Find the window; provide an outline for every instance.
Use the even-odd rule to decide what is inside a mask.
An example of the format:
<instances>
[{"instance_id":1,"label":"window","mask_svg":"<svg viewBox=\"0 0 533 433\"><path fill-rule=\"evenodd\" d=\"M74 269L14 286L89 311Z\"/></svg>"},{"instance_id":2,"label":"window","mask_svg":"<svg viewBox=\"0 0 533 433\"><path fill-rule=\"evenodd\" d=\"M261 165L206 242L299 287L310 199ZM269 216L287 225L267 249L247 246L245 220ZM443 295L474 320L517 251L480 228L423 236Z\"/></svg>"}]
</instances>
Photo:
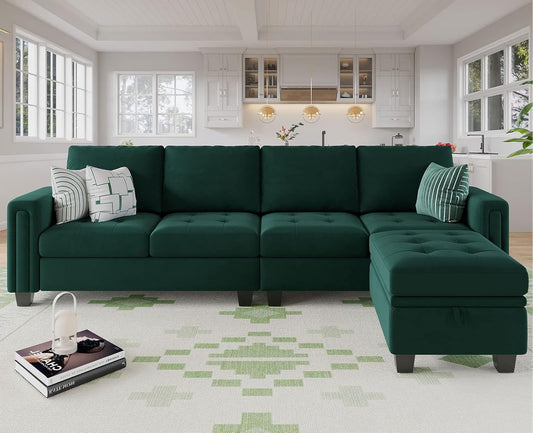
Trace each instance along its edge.
<instances>
[{"instance_id":1,"label":"window","mask_svg":"<svg viewBox=\"0 0 533 433\"><path fill-rule=\"evenodd\" d=\"M92 67L89 63L76 58L71 54L41 39L28 35L22 31L17 31L15 42L15 88L15 134L17 141L29 138L33 140L56 141L76 140L85 141L92 141Z\"/></svg>"},{"instance_id":2,"label":"window","mask_svg":"<svg viewBox=\"0 0 533 433\"><path fill-rule=\"evenodd\" d=\"M127 136L160 135L183 136L194 136L194 74L190 72L180 73L140 73L132 74L118 73L118 135Z\"/></svg>"},{"instance_id":3,"label":"window","mask_svg":"<svg viewBox=\"0 0 533 433\"><path fill-rule=\"evenodd\" d=\"M461 108L462 128L463 133L478 132L498 134L516 126L519 112L529 101L529 87L522 83L530 77L529 46L529 40L527 35L523 32L486 48L459 60L459 64L463 79Z\"/></svg>"}]
</instances>

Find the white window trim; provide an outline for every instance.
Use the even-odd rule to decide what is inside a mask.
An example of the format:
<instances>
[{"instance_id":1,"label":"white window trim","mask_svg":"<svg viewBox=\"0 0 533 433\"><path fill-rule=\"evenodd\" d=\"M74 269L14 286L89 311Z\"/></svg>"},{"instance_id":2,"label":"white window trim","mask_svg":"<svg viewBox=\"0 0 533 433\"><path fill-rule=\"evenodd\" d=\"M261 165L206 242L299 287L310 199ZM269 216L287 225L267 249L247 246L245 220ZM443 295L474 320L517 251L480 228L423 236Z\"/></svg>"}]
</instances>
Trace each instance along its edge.
<instances>
[{"instance_id":1,"label":"white window trim","mask_svg":"<svg viewBox=\"0 0 533 433\"><path fill-rule=\"evenodd\" d=\"M66 138L46 137L46 84L42 90L41 77L42 68L46 69L46 65L42 66L41 51L48 50L65 57L65 83L70 80L67 79L66 71L67 59L74 62L82 64L91 69L91 79L93 76L94 66L90 61L69 50L62 47L19 26L14 26L12 37L13 50L12 51L13 77L16 77L16 39L21 38L37 45L38 56L37 61L38 81L37 90L38 122L37 126L38 136L34 137L16 136L16 115L13 115L13 141L19 143L42 143L65 144L92 144L94 140L93 133L94 118L92 109L94 100L93 83L88 83L86 78L86 83L87 93L91 93L91 99L90 103L86 101L86 109L87 113L86 124L86 138ZM68 131L66 115L73 114L67 112L68 103L67 92L67 84L65 84L65 137ZM13 87L12 91L13 97L12 107L16 107L16 79L13 79ZM44 75L46 80L46 72Z\"/></svg>"},{"instance_id":2,"label":"white window trim","mask_svg":"<svg viewBox=\"0 0 533 433\"><path fill-rule=\"evenodd\" d=\"M508 95L511 91L524 87L521 83L533 77L533 63L531 59L532 49L532 43L530 29L531 28L527 27L511 34L506 37L494 42L457 59L457 108L458 138L467 138L468 113L465 107L467 102L472 100L481 99L481 131L477 131L489 137L509 137L506 132L511 128L510 121L511 117L510 106L507 102ZM487 80L486 63L485 59L489 55L501 50L505 51L508 47L525 39L529 39L530 62L529 67L529 77L522 81L510 83L509 78L511 68L510 63L510 57L507 52L504 58L505 60L504 71L504 84L490 89L484 89L483 87ZM487 115L486 98L495 95L502 94L504 99L504 125L503 130L487 130ZM465 71L465 65L481 58L482 89L476 93L466 94L467 84L467 77ZM533 101L533 96L532 94L533 86L529 84L529 102Z\"/></svg>"},{"instance_id":3,"label":"white window trim","mask_svg":"<svg viewBox=\"0 0 533 433\"><path fill-rule=\"evenodd\" d=\"M135 138L170 137L173 138L187 138L196 137L196 75L195 71L176 71L168 70L166 71L114 71L113 75L114 109L114 114L113 137L118 139ZM193 79L192 94L192 132L188 134L158 133L157 130L158 103L157 96L157 75L182 75L192 75ZM154 78L152 82L153 107L152 118L153 132L148 134L119 134L119 107L120 103L119 86L119 75L150 75Z\"/></svg>"}]
</instances>

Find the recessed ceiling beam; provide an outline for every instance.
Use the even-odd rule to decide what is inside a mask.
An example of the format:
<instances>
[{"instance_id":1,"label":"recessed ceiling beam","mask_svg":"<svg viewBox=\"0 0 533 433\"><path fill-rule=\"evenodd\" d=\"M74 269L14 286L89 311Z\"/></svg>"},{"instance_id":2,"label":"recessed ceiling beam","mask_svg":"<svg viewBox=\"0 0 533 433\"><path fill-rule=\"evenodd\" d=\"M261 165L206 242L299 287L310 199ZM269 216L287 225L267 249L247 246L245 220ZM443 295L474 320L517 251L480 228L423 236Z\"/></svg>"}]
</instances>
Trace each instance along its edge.
<instances>
[{"instance_id":1,"label":"recessed ceiling beam","mask_svg":"<svg viewBox=\"0 0 533 433\"><path fill-rule=\"evenodd\" d=\"M258 41L258 37L257 18L255 6L256 2L253 0L227 0L231 10L233 10L233 15L234 23L238 26L243 41L246 42L254 43Z\"/></svg>"}]
</instances>

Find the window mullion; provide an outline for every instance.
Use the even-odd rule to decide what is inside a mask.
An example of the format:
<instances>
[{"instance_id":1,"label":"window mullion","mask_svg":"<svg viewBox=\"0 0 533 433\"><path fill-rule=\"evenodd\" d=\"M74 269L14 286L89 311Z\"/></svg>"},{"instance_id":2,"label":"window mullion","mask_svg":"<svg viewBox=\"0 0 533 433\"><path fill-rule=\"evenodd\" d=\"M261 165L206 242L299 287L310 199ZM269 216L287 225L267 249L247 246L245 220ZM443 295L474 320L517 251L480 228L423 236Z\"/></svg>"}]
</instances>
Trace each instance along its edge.
<instances>
[{"instance_id":1,"label":"window mullion","mask_svg":"<svg viewBox=\"0 0 533 433\"><path fill-rule=\"evenodd\" d=\"M38 56L37 60L38 70L38 100L37 98L38 106L38 120L37 124L38 132L38 138L42 140L46 139L47 131L47 118L46 114L47 98L46 53L46 46L42 44L38 44Z\"/></svg>"}]
</instances>

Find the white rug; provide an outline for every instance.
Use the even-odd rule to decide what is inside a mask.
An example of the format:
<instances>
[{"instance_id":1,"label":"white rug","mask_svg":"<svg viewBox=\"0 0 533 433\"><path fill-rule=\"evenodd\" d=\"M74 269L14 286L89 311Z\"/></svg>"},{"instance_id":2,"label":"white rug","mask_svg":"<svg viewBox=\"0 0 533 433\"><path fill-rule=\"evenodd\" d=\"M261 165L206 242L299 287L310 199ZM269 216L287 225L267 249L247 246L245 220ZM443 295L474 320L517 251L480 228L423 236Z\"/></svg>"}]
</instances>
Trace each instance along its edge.
<instances>
[{"instance_id":1,"label":"white rug","mask_svg":"<svg viewBox=\"0 0 533 433\"><path fill-rule=\"evenodd\" d=\"M124 348L128 363L125 369L51 398L46 399L13 370L13 354L15 350L50 339L52 292L38 292L30 308L17 308L13 295L5 293L5 269L0 269L0 360L3 370L0 379L0 432L57 433L97 432L262 433L532 433L532 370L533 346L531 338L532 299L529 293L529 354L518 357L515 374L498 374L494 368L490 356L416 356L414 374L397 374L368 294L350 292L284 293L282 308L266 308L264 294L255 295L254 308L238 308L235 292L145 292L141 293L105 292L78 293L78 329L90 329Z\"/></svg>"}]
</instances>

